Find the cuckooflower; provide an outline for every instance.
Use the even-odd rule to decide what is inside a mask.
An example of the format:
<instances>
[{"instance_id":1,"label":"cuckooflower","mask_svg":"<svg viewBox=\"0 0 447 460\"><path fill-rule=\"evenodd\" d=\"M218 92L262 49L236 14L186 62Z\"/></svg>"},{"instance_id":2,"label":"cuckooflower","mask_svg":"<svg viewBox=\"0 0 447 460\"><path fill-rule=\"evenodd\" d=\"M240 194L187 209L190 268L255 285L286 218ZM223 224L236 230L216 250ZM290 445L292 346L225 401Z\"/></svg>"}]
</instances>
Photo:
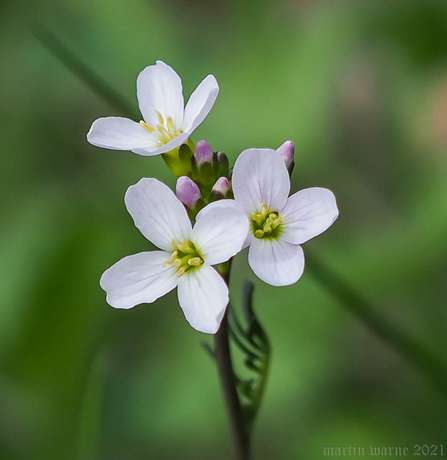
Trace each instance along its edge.
<instances>
[{"instance_id":1,"label":"cuckooflower","mask_svg":"<svg viewBox=\"0 0 447 460\"><path fill-rule=\"evenodd\" d=\"M191 179L187 176L182 176L178 178L176 185L176 195L179 200L187 207L192 210L196 205L201 196L201 192L197 184Z\"/></svg>"},{"instance_id":2,"label":"cuckooflower","mask_svg":"<svg viewBox=\"0 0 447 460\"><path fill-rule=\"evenodd\" d=\"M285 142L276 150L283 160L289 172L290 175L292 171L294 166L294 143L290 140Z\"/></svg>"},{"instance_id":3,"label":"cuckooflower","mask_svg":"<svg viewBox=\"0 0 447 460\"><path fill-rule=\"evenodd\" d=\"M244 247L250 246L248 258L249 264L257 276L265 282L274 286L281 286L293 284L301 277L304 269L304 254L300 245L325 231L339 217L335 197L330 190L322 188L310 188L302 190L289 197L290 187L289 174L282 158L276 151L268 149L248 149L241 153L235 164L232 178L235 203L229 200L223 200L215 206L236 208L234 203L243 209L250 222L250 228Z\"/></svg>"},{"instance_id":4,"label":"cuckooflower","mask_svg":"<svg viewBox=\"0 0 447 460\"><path fill-rule=\"evenodd\" d=\"M194 157L196 161L197 166L200 167L203 163L208 163L213 164L213 151L209 143L205 140L201 140L196 144L196 148L194 153Z\"/></svg>"},{"instance_id":5,"label":"cuckooflower","mask_svg":"<svg viewBox=\"0 0 447 460\"><path fill-rule=\"evenodd\" d=\"M214 196L219 198L220 199L225 197L225 195L229 193L231 189L231 186L229 180L225 177L220 177L215 183L212 188L211 192Z\"/></svg>"},{"instance_id":6,"label":"cuckooflower","mask_svg":"<svg viewBox=\"0 0 447 460\"><path fill-rule=\"evenodd\" d=\"M192 327L199 331L212 334L217 332L229 298L228 288L222 278L211 265L223 263L240 251L248 231L248 222L245 216L240 210L231 208L210 210L197 216L197 222L193 228L183 205L169 188L158 180L150 178L144 178L128 189L125 196L125 204L137 227L145 237L161 250L150 252L144 252L123 258L105 271L100 280L100 284L107 294L107 302L114 308L128 309L142 303L150 303L177 287L179 302L186 318Z\"/></svg>"},{"instance_id":7,"label":"cuckooflower","mask_svg":"<svg viewBox=\"0 0 447 460\"><path fill-rule=\"evenodd\" d=\"M151 156L169 152L186 142L192 133L205 118L215 103L219 90L215 76L209 75L203 80L192 94L185 108L183 96L181 79L173 69L162 61L157 61L155 65L146 67L139 75L137 79L137 96L140 110L144 120L138 123L126 118L118 117L107 117L97 119L92 125L87 137L88 141L95 146L115 150L129 150L142 156Z\"/></svg>"}]
</instances>

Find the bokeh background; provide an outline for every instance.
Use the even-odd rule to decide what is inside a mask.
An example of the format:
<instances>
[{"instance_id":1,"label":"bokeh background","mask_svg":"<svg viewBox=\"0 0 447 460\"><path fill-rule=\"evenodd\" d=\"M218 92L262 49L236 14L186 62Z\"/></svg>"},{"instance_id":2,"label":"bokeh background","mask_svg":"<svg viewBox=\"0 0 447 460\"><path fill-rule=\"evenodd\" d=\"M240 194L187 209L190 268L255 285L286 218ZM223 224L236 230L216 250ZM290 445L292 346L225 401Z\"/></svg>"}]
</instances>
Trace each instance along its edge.
<instances>
[{"instance_id":1,"label":"bokeh background","mask_svg":"<svg viewBox=\"0 0 447 460\"><path fill-rule=\"evenodd\" d=\"M122 312L108 307L98 281L102 272L121 257L151 248L134 226L122 202L126 188L144 176L156 177L174 186L175 180L160 159L94 148L84 138L92 122L100 116L123 115L66 66L34 36L42 25L121 95L136 112L135 83L137 73L160 58L174 67L182 77L186 98L206 74L214 74L222 88L216 105L192 139L206 138L214 148L225 151L232 160L248 147L276 147L289 138L297 145L293 191L310 186L330 187L338 198L340 218L327 233L305 245L310 259L313 253L367 300L376 314L415 339L447 366L446 347L447 245L447 3L440 0L341 0L217 1L144 0L8 1L0 4L1 129L0 320L0 459L7 460L230 459L229 435L214 363L199 345L210 338L191 329L184 319L174 292L153 304ZM255 279L242 252L235 260L233 289L236 306L243 277L255 281L255 306L273 346L271 373L253 439L254 459L321 459L324 446L405 446L443 444L447 453L447 399L418 368L364 324L309 269L295 286L275 289Z\"/></svg>"}]
</instances>

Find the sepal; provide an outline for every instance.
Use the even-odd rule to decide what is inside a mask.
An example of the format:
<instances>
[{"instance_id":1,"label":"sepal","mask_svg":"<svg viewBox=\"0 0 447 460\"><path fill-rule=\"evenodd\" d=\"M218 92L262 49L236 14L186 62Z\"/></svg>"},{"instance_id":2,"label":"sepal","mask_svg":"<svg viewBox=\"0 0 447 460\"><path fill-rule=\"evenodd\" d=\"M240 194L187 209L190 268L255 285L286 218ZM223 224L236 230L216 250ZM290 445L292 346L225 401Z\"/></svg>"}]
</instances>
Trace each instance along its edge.
<instances>
[{"instance_id":1,"label":"sepal","mask_svg":"<svg viewBox=\"0 0 447 460\"><path fill-rule=\"evenodd\" d=\"M253 376L249 378L243 378L237 377L238 386L238 390L242 398L245 415L246 428L250 432L259 409L267 378L270 360L271 348L269 340L257 317L253 307L253 298L254 286L252 282L246 280L243 288L242 311L246 327L243 326L234 311L230 309L230 331L233 342L244 354L244 365Z\"/></svg>"}]
</instances>

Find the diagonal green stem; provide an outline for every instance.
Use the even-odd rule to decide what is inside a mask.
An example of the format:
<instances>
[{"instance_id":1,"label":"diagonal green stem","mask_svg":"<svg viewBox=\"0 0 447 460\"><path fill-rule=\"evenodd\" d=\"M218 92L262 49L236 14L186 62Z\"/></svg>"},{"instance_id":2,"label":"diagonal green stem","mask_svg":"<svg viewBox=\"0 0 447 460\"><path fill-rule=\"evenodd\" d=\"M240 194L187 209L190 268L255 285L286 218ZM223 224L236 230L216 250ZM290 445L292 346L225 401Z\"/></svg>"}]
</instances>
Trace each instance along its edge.
<instances>
[{"instance_id":1,"label":"diagonal green stem","mask_svg":"<svg viewBox=\"0 0 447 460\"><path fill-rule=\"evenodd\" d=\"M105 101L113 106L123 114L131 118L138 118L138 114L132 108L124 97L95 72L64 44L62 43L60 39L47 29L41 25L37 25L34 30L34 35L40 43L44 46L89 87Z\"/></svg>"},{"instance_id":2,"label":"diagonal green stem","mask_svg":"<svg viewBox=\"0 0 447 460\"><path fill-rule=\"evenodd\" d=\"M229 337L228 316L229 304L223 318L219 329L215 336L215 356L230 426L234 454L233 458L236 460L249 460L250 456L249 449L249 436L245 424L245 419L243 410L237 390L235 376L232 363ZM231 262L227 262L219 267L219 271L228 286L231 267Z\"/></svg>"},{"instance_id":3,"label":"diagonal green stem","mask_svg":"<svg viewBox=\"0 0 447 460\"><path fill-rule=\"evenodd\" d=\"M374 307L357 292L344 280L313 254L307 258L307 269L342 305L389 345L398 351L418 368L443 394L447 397L447 371L443 362L433 355L416 340L394 326L376 313Z\"/></svg>"}]
</instances>

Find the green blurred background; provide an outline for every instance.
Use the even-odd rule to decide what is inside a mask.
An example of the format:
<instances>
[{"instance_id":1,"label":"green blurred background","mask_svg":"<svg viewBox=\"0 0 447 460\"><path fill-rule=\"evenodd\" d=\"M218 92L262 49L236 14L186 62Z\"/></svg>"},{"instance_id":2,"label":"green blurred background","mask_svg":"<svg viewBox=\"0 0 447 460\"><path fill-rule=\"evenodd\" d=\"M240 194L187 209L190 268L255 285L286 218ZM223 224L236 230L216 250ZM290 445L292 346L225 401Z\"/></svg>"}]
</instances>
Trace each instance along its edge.
<instances>
[{"instance_id":1,"label":"green blurred background","mask_svg":"<svg viewBox=\"0 0 447 460\"><path fill-rule=\"evenodd\" d=\"M136 111L135 82L138 71L160 59L172 65L182 77L186 98L206 74L215 74L221 89L216 105L192 139L204 138L233 159L248 147L276 147L289 138L297 145L292 191L311 186L329 187L338 198L340 218L330 231L305 246L373 304L374 312L415 338L447 365L446 349L447 245L447 3L441 0L347 1L332 0L228 1L132 0L24 1L0 4L1 121L2 135L1 159L0 328L0 458L6 460L230 459L229 435L215 367L199 344L209 338L191 329L184 319L174 292L153 304L122 312L108 307L98 281L103 271L123 256L150 249L150 245L136 229L122 202L126 188L144 176L157 177L173 187L175 183L161 159L95 148L87 143L85 135L96 117L124 114L103 100L34 37L35 25L43 25L120 93ZM256 282L255 306L274 346L271 373L253 439L255 459L321 459L324 446L408 446L412 454L414 444L443 444L447 453L447 400L417 368L360 322L308 270L294 287L274 288L254 279L243 252L235 261L233 290L236 305L244 276Z\"/></svg>"}]
</instances>

